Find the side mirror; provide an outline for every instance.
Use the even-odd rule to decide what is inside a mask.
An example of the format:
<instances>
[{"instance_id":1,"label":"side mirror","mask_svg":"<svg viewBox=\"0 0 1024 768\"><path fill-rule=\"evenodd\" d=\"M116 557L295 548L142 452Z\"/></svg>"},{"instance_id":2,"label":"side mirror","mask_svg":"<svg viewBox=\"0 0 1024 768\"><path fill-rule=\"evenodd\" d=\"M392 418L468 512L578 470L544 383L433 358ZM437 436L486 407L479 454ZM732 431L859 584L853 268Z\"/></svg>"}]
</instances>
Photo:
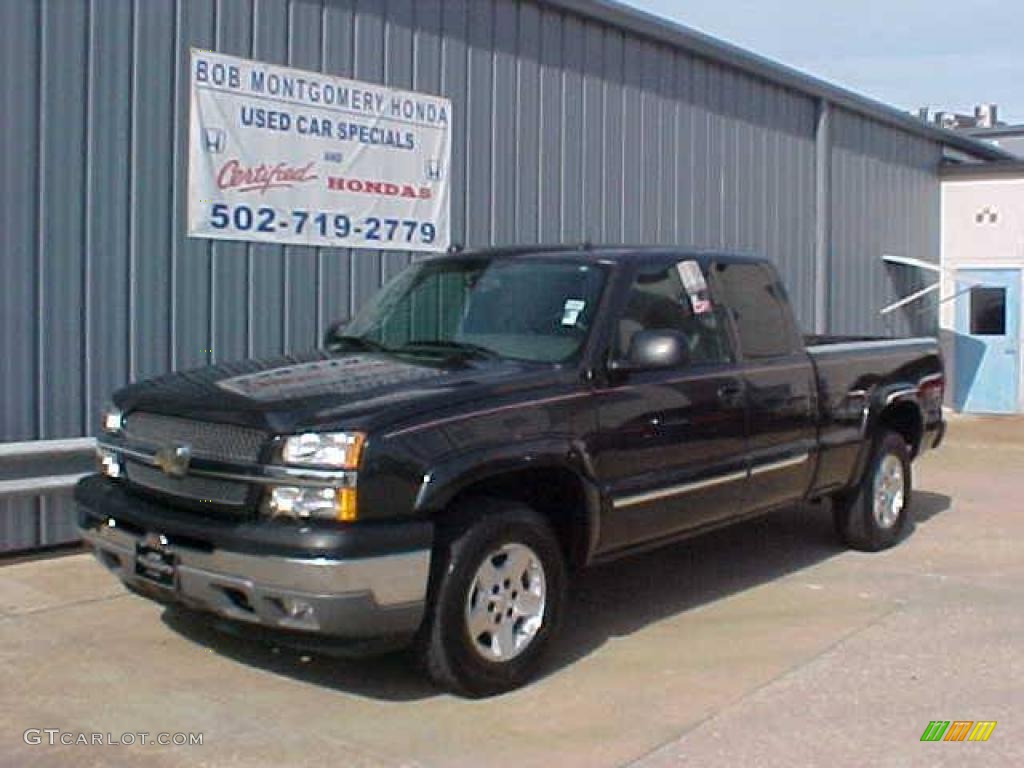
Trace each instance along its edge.
<instances>
[{"instance_id":1,"label":"side mirror","mask_svg":"<svg viewBox=\"0 0 1024 768\"><path fill-rule=\"evenodd\" d=\"M612 361L608 366L611 371L624 373L673 368L685 366L689 361L688 347L686 338L682 333L672 330L642 330L633 335L626 358Z\"/></svg>"},{"instance_id":2,"label":"side mirror","mask_svg":"<svg viewBox=\"0 0 1024 768\"><path fill-rule=\"evenodd\" d=\"M347 321L335 321L330 324L324 332L323 341L323 347L329 347L335 336L341 334L347 324Z\"/></svg>"}]
</instances>

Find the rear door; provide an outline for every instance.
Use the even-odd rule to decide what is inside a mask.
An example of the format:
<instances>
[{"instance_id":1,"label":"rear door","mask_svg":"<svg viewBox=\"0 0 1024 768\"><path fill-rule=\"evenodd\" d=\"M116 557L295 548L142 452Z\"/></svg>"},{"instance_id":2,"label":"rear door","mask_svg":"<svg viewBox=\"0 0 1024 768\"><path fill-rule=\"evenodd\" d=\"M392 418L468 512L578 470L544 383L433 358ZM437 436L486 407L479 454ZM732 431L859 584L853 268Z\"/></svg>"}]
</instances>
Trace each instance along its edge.
<instances>
[{"instance_id":1,"label":"rear door","mask_svg":"<svg viewBox=\"0 0 1024 768\"><path fill-rule=\"evenodd\" d=\"M768 263L724 261L715 264L712 270L713 287L730 314L741 361L739 372L746 388L749 419L747 435L750 474L740 512L747 512L791 503L802 499L811 483L817 440L817 388L814 368L796 326L785 290L774 268Z\"/></svg>"},{"instance_id":2,"label":"rear door","mask_svg":"<svg viewBox=\"0 0 1024 768\"><path fill-rule=\"evenodd\" d=\"M696 261L681 259L638 268L615 322L611 355L624 358L634 335L641 330L665 329L680 331L688 338L690 363L676 369L633 373L596 390L599 427L593 451L598 475L611 504L602 523L599 549L605 552L672 535L733 514L741 499L745 475L745 409L742 380L737 376L724 315L708 298L705 273Z\"/></svg>"}]
</instances>

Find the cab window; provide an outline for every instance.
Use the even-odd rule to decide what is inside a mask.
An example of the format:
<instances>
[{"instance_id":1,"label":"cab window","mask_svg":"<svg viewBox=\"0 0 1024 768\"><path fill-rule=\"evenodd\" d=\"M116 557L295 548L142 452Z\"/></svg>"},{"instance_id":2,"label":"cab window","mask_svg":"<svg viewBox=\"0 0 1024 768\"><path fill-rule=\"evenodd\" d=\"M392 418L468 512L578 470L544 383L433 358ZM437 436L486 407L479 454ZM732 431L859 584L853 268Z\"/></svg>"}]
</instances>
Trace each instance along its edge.
<instances>
[{"instance_id":1,"label":"cab window","mask_svg":"<svg viewBox=\"0 0 1024 768\"><path fill-rule=\"evenodd\" d=\"M643 268L635 277L613 341L615 357L627 357L634 334L642 330L671 330L680 332L687 341L690 365L703 365L725 363L731 360L724 319L719 308L712 303L706 282L706 276L697 261L690 259L671 264Z\"/></svg>"},{"instance_id":2,"label":"cab window","mask_svg":"<svg viewBox=\"0 0 1024 768\"><path fill-rule=\"evenodd\" d=\"M755 263L720 263L715 266L715 275L722 300L731 311L739 337L739 344L743 356L748 359L767 359L788 356L799 348L799 339L792 322L787 294L774 269L767 265Z\"/></svg>"}]
</instances>

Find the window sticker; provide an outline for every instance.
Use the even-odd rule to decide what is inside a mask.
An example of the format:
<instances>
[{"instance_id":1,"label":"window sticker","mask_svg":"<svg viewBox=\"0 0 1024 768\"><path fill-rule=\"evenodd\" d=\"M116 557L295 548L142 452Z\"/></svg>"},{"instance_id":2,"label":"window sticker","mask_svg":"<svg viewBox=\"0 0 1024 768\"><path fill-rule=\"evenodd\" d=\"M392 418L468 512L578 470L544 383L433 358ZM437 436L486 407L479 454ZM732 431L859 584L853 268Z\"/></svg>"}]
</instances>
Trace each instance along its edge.
<instances>
[{"instance_id":1,"label":"window sticker","mask_svg":"<svg viewBox=\"0 0 1024 768\"><path fill-rule=\"evenodd\" d=\"M707 291L707 285L704 276L698 263L692 260L689 260L676 263L676 269L687 293L692 297L696 295Z\"/></svg>"},{"instance_id":2,"label":"window sticker","mask_svg":"<svg viewBox=\"0 0 1024 768\"><path fill-rule=\"evenodd\" d=\"M699 264L694 259L676 263L676 270L687 294L694 315L702 315L711 313L713 309L708 292L708 287L702 271Z\"/></svg>"},{"instance_id":3,"label":"window sticker","mask_svg":"<svg viewBox=\"0 0 1024 768\"><path fill-rule=\"evenodd\" d=\"M564 326L571 327L576 325L586 306L586 302L578 299L567 299L564 305L561 323Z\"/></svg>"}]
</instances>

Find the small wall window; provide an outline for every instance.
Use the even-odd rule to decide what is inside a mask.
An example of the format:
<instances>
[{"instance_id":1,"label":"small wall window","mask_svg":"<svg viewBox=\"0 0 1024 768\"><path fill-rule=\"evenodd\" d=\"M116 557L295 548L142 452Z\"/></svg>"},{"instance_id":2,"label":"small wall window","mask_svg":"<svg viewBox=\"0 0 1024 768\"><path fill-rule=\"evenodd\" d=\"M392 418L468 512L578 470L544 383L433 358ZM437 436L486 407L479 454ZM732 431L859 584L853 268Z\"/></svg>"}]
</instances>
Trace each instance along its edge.
<instances>
[{"instance_id":1,"label":"small wall window","mask_svg":"<svg viewBox=\"0 0 1024 768\"><path fill-rule=\"evenodd\" d=\"M971 289L970 316L970 335L987 336L1002 336L1006 334L1006 289L1002 287L975 287Z\"/></svg>"}]
</instances>

